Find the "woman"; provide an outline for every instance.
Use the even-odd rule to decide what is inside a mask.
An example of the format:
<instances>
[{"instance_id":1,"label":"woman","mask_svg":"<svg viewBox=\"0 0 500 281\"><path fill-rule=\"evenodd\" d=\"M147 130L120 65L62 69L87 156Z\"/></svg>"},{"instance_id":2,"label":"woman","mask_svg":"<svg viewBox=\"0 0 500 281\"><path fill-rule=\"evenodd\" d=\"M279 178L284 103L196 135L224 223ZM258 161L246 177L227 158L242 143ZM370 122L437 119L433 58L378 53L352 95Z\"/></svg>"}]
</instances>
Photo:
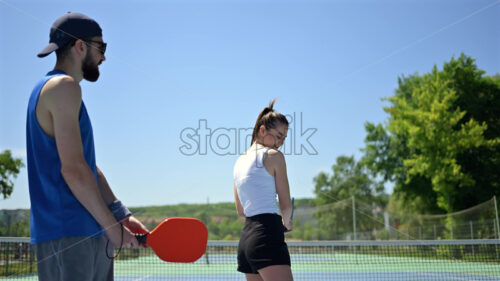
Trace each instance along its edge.
<instances>
[{"instance_id":1,"label":"woman","mask_svg":"<svg viewBox=\"0 0 500 281\"><path fill-rule=\"evenodd\" d=\"M245 225L241 235L238 250L238 271L245 273L247 280L271 280L276 281L280 280L287 281L293 280L290 263L290 258L287 246L284 240L284 232L290 232L293 228L291 219L292 211L292 206L287 176L285 159L283 155L278 149L283 143L288 131L288 121L284 115L273 110L275 99L270 105L262 110L258 117L253 130L251 145L247 152L239 157L234 167L234 190L235 202L238 215L246 217ZM279 211L276 202L276 193L279 200Z\"/></svg>"}]
</instances>

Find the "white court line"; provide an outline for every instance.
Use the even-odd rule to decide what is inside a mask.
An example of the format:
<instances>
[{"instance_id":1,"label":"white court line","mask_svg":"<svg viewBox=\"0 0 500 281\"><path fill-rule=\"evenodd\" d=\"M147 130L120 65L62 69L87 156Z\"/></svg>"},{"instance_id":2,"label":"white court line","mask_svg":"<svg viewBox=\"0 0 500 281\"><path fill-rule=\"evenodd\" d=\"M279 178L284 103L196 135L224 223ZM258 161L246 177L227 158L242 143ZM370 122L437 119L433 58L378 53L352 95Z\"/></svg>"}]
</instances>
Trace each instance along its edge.
<instances>
[{"instance_id":1,"label":"white court line","mask_svg":"<svg viewBox=\"0 0 500 281\"><path fill-rule=\"evenodd\" d=\"M479 281L483 279L481 278L480 280L476 279L470 279L470 277L446 277L446 280L453 280L470 281ZM420 273L420 274L429 276L442 277L442 275L441 274L425 273ZM492 278L493 277L487 276L484 277L488 278ZM465 275L465 273L457 273L460 274ZM500 280L500 279L496 278L498 279L491 279L494 280Z\"/></svg>"},{"instance_id":2,"label":"white court line","mask_svg":"<svg viewBox=\"0 0 500 281\"><path fill-rule=\"evenodd\" d=\"M134 280L135 281L141 281L147 279L153 275L148 275L148 276Z\"/></svg>"}]
</instances>

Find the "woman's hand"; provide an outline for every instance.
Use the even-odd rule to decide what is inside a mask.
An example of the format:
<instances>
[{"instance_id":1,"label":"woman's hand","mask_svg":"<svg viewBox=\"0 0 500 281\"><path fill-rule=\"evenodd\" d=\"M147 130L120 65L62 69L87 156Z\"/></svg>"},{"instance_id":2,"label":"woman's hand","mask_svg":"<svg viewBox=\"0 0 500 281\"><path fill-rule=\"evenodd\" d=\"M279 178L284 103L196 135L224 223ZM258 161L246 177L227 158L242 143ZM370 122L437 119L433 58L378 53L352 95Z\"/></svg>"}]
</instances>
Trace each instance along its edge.
<instances>
[{"instance_id":1,"label":"woman's hand","mask_svg":"<svg viewBox=\"0 0 500 281\"><path fill-rule=\"evenodd\" d=\"M293 231L293 224L292 220L287 220L287 222L283 221L283 224L286 229L285 233L289 233Z\"/></svg>"}]
</instances>

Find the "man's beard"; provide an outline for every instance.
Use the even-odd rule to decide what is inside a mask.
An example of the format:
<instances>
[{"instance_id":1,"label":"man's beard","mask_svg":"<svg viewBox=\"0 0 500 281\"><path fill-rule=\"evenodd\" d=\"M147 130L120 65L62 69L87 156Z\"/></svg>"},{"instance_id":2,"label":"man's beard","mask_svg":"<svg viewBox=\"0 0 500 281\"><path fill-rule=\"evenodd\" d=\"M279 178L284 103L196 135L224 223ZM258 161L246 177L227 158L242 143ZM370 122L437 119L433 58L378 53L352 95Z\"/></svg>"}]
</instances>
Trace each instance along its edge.
<instances>
[{"instance_id":1,"label":"man's beard","mask_svg":"<svg viewBox=\"0 0 500 281\"><path fill-rule=\"evenodd\" d=\"M92 62L87 53L82 63L82 66L83 78L87 80L88 81L93 82L97 81L100 74L99 72L98 65Z\"/></svg>"}]
</instances>

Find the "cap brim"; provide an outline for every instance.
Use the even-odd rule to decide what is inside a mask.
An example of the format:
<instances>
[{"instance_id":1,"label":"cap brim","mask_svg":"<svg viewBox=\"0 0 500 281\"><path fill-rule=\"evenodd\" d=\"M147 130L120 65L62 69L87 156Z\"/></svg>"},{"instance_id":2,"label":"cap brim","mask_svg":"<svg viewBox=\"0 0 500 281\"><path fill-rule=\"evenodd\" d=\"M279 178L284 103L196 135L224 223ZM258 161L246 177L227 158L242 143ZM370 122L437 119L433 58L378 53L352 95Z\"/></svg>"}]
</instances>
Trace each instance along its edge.
<instances>
[{"instance_id":1,"label":"cap brim","mask_svg":"<svg viewBox=\"0 0 500 281\"><path fill-rule=\"evenodd\" d=\"M46 56L48 55L59 48L57 44L55 43L49 43L42 51L37 54L37 56L41 58Z\"/></svg>"}]
</instances>

